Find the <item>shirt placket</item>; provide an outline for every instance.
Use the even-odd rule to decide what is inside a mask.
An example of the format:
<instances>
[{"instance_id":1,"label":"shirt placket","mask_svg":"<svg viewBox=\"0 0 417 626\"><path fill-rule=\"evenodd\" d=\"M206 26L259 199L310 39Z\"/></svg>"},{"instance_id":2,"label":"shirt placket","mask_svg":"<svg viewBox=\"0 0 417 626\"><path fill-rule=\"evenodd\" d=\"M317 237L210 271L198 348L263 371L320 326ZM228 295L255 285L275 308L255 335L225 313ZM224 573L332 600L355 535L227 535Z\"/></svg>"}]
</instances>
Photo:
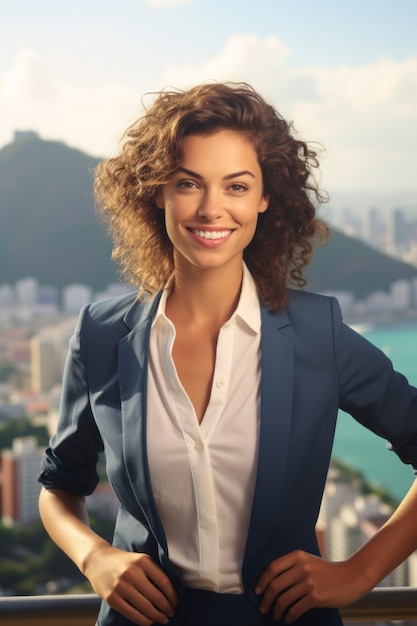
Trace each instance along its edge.
<instances>
[{"instance_id":1,"label":"shirt placket","mask_svg":"<svg viewBox=\"0 0 417 626\"><path fill-rule=\"evenodd\" d=\"M215 486L210 457L210 439L225 407L230 377L234 331L234 322L229 322L221 330L219 334L213 381L209 404L201 426L198 422L193 406L178 377L172 357L172 348L175 337L175 329L171 326L169 340L166 345L172 399L177 421L181 428L188 452L196 509L199 555L199 574L202 584L213 590L217 590L219 586L219 526L216 501Z\"/></svg>"}]
</instances>

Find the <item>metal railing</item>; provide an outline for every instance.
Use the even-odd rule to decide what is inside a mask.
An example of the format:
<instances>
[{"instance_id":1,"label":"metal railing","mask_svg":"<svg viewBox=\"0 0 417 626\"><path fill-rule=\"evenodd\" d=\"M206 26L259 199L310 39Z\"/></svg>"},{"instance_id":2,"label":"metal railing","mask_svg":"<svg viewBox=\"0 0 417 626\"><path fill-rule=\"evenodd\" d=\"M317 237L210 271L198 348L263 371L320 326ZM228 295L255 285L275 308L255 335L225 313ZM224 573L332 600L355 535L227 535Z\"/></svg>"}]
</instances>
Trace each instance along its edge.
<instances>
[{"instance_id":1,"label":"metal railing","mask_svg":"<svg viewBox=\"0 0 417 626\"><path fill-rule=\"evenodd\" d=\"M100 601L96 595L92 594L41 596L24 596L0 598L0 623L9 626L93 626L98 612ZM360 621L407 620L417 619L417 588L404 587L394 588L377 588L355 603L341 610L342 617L345 622Z\"/></svg>"}]
</instances>

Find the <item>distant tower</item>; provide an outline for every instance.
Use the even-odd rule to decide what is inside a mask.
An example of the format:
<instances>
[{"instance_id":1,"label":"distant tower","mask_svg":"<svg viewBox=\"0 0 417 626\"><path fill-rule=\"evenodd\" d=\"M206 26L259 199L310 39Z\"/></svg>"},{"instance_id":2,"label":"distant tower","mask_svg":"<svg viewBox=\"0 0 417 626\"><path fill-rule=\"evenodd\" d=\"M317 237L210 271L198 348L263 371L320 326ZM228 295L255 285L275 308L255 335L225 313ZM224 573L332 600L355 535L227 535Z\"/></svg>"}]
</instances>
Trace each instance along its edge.
<instances>
[{"instance_id":1,"label":"distant tower","mask_svg":"<svg viewBox=\"0 0 417 626\"><path fill-rule=\"evenodd\" d=\"M40 490L40 485L37 480L43 448L38 447L35 437L15 438L12 449L3 450L1 454L1 467L2 485L1 496L2 520L4 524L10 526L21 523L29 523L39 519L38 506L38 498Z\"/></svg>"},{"instance_id":2,"label":"distant tower","mask_svg":"<svg viewBox=\"0 0 417 626\"><path fill-rule=\"evenodd\" d=\"M78 314L81 308L88 303L92 302L93 298L92 290L88 286L81 284L71 284L64 288L62 292L63 305L63 309L66 314Z\"/></svg>"},{"instance_id":3,"label":"distant tower","mask_svg":"<svg viewBox=\"0 0 417 626\"><path fill-rule=\"evenodd\" d=\"M407 226L404 211L401 209L397 208L390 213L388 221L387 236L387 250L391 255L397 256L402 252L406 245L407 233Z\"/></svg>"},{"instance_id":4,"label":"distant tower","mask_svg":"<svg viewBox=\"0 0 417 626\"><path fill-rule=\"evenodd\" d=\"M332 530L332 523L334 519L339 517L341 509L348 504L352 505L360 493L360 483L349 476L335 469L331 469L329 473L323 498L318 522L317 526L322 530L322 549L326 558L332 558L334 550L334 543L335 541Z\"/></svg>"},{"instance_id":5,"label":"distant tower","mask_svg":"<svg viewBox=\"0 0 417 626\"><path fill-rule=\"evenodd\" d=\"M61 368L59 362L57 362L57 356L55 346L53 340L43 336L35 336L30 340L31 362L31 384L32 390L36 393L42 393L50 390L56 384L60 382L61 372Z\"/></svg>"},{"instance_id":6,"label":"distant tower","mask_svg":"<svg viewBox=\"0 0 417 626\"><path fill-rule=\"evenodd\" d=\"M38 303L38 293L39 287L37 279L31 277L27 277L16 282L15 284L15 288L17 303L22 306L32 306Z\"/></svg>"},{"instance_id":7,"label":"distant tower","mask_svg":"<svg viewBox=\"0 0 417 626\"><path fill-rule=\"evenodd\" d=\"M380 229L379 214L377 208L369 208L365 213L363 219L363 239L367 242L374 246L379 246L380 242Z\"/></svg>"},{"instance_id":8,"label":"distant tower","mask_svg":"<svg viewBox=\"0 0 417 626\"><path fill-rule=\"evenodd\" d=\"M76 317L65 319L62 323L56 325L42 328L38 335L33 336L30 342L31 370L31 382L32 390L37 393L49 392L54 385L61 383L68 347L69 339L73 333L76 322Z\"/></svg>"},{"instance_id":9,"label":"distant tower","mask_svg":"<svg viewBox=\"0 0 417 626\"><path fill-rule=\"evenodd\" d=\"M391 284L390 290L391 306L393 310L400 311L404 311L412 306L412 282L404 279L400 279Z\"/></svg>"}]
</instances>

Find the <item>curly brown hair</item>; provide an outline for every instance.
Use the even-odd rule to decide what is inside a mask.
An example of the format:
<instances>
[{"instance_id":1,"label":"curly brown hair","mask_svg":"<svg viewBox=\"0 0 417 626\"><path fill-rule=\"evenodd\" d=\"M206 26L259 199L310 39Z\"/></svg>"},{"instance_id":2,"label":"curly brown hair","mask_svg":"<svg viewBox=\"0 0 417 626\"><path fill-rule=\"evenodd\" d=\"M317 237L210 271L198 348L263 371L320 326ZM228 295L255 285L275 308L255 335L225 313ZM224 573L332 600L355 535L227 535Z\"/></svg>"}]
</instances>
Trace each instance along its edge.
<instances>
[{"instance_id":1,"label":"curly brown hair","mask_svg":"<svg viewBox=\"0 0 417 626\"><path fill-rule=\"evenodd\" d=\"M318 167L317 152L295 136L293 124L288 122L247 83L208 83L185 90L165 90L157 94L156 100L143 116L127 129L120 155L101 163L96 170L95 190L97 202L114 241L113 256L121 265L124 278L139 287L139 294L154 293L164 287L173 273L173 248L165 230L164 212L157 208L154 198L177 170L182 158L182 139L190 134L208 134L223 128L243 133L248 137L256 151L263 176L264 193L270 197L267 211L259 215L257 227L253 239L244 252L244 259L255 280L260 300L274 311L280 310L285 303L288 282L300 288L305 285L303 270L311 258L314 237L327 238L327 227L316 217L316 206L325 200L312 171Z\"/></svg>"}]
</instances>

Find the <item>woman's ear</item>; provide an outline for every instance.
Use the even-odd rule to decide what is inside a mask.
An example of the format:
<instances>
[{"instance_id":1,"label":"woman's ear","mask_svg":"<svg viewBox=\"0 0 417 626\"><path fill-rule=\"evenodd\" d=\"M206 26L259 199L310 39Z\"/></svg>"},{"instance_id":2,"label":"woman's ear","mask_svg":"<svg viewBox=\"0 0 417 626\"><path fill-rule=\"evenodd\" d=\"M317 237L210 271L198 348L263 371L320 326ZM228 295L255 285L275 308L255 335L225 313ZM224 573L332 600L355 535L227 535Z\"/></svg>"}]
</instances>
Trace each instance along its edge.
<instances>
[{"instance_id":1,"label":"woman's ear","mask_svg":"<svg viewBox=\"0 0 417 626\"><path fill-rule=\"evenodd\" d=\"M159 209L164 210L164 204L162 192L160 189L154 196L154 200L155 204Z\"/></svg>"},{"instance_id":2,"label":"woman's ear","mask_svg":"<svg viewBox=\"0 0 417 626\"><path fill-rule=\"evenodd\" d=\"M267 209L269 205L270 197L270 195L268 194L262 196L258 212L260 213L264 213Z\"/></svg>"}]
</instances>

